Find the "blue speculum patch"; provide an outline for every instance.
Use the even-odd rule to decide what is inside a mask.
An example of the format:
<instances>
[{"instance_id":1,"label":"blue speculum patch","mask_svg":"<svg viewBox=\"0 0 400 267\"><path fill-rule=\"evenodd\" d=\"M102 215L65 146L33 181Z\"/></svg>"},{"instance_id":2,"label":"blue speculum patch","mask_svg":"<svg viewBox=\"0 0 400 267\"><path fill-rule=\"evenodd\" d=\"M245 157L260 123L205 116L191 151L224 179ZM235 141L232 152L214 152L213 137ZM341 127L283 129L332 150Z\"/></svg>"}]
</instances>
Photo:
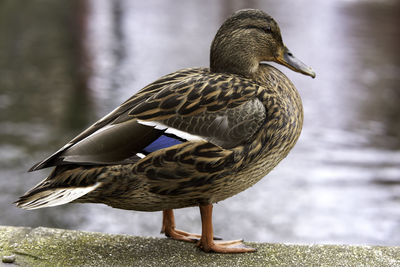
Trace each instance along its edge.
<instances>
[{"instance_id":1,"label":"blue speculum patch","mask_svg":"<svg viewBox=\"0 0 400 267\"><path fill-rule=\"evenodd\" d=\"M154 141L143 149L143 152L147 154L165 148L175 145L180 144L183 142L182 140L172 137L164 135L162 135Z\"/></svg>"}]
</instances>

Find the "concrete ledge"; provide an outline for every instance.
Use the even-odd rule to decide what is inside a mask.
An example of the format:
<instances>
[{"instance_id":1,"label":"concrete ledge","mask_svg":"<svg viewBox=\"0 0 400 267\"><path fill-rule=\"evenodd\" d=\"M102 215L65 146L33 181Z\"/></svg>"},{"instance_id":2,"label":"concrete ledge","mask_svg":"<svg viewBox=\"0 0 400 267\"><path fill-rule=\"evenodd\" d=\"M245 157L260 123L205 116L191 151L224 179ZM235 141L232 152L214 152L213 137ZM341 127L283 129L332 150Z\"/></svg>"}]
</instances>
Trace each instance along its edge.
<instances>
[{"instance_id":1,"label":"concrete ledge","mask_svg":"<svg viewBox=\"0 0 400 267\"><path fill-rule=\"evenodd\" d=\"M258 249L256 253L231 255L211 254L203 253L192 244L170 240L166 238L158 238L127 236L47 228L33 228L0 226L0 266L136 266L400 266L400 247L343 246L339 245L296 245L249 243L249 245Z\"/></svg>"}]
</instances>

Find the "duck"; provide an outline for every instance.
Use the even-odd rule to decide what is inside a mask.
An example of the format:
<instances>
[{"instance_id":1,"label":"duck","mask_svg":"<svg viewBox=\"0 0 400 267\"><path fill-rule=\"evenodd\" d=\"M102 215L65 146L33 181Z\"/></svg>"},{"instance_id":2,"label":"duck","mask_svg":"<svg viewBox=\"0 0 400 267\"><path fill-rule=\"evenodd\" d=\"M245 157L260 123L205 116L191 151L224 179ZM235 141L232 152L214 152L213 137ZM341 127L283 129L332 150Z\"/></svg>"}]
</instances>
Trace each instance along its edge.
<instances>
[{"instance_id":1,"label":"duck","mask_svg":"<svg viewBox=\"0 0 400 267\"><path fill-rule=\"evenodd\" d=\"M275 62L296 72L315 78L315 72L293 55L283 42L278 24L270 15L259 9L238 10L225 20L215 35L210 48L210 67L185 68L166 75L143 88L111 112L83 131L56 152L33 166L29 171L34 171L50 167L54 168L48 177L27 192L15 202L18 207L29 210L71 203L102 203L118 209L142 211L162 211L162 233L175 240L193 242L204 252L227 253L240 253L257 251L239 240L225 241L214 236L212 220L213 205L237 194L252 186L268 174L292 150L300 135L303 122L303 110L300 95L291 81L279 70L267 62ZM173 209L199 206L202 226L201 234L189 233L176 228Z\"/></svg>"}]
</instances>

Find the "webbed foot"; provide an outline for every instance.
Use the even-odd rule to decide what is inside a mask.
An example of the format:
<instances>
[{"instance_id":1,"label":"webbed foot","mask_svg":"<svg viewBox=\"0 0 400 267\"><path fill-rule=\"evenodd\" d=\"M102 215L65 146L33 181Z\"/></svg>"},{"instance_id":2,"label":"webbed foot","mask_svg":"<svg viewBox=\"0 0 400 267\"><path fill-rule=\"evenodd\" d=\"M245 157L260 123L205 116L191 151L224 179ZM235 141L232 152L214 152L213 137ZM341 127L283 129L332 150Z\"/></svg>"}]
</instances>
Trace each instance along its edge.
<instances>
[{"instance_id":1,"label":"webbed foot","mask_svg":"<svg viewBox=\"0 0 400 267\"><path fill-rule=\"evenodd\" d=\"M202 224L202 235L190 233L181 230L175 229L175 221L173 211L172 209L166 210L163 211L163 223L161 233L163 233L168 237L176 240L188 242L197 242L197 246L201 249L206 252L227 253L236 253L255 252L256 249L248 247L243 244L243 240L221 241L215 241L222 239L218 237L214 237L213 233L212 220L212 203L207 205L200 205L200 209Z\"/></svg>"},{"instance_id":2,"label":"webbed foot","mask_svg":"<svg viewBox=\"0 0 400 267\"><path fill-rule=\"evenodd\" d=\"M248 247L243 244L243 240L221 241L214 241L213 235L212 216L212 203L207 205L200 205L200 210L202 222L202 234L201 238L197 244L202 250L206 252L227 253L238 253L255 252L256 249Z\"/></svg>"},{"instance_id":3,"label":"webbed foot","mask_svg":"<svg viewBox=\"0 0 400 267\"><path fill-rule=\"evenodd\" d=\"M201 235L199 234L191 233L176 229L175 227L175 223L174 214L172 209L168 209L170 210L164 210L163 213L163 222L162 226L161 233L164 233L166 236L175 240L183 241L188 242L196 242L200 240L201 239ZM214 237L214 240L222 240L222 238L218 237Z\"/></svg>"},{"instance_id":4,"label":"webbed foot","mask_svg":"<svg viewBox=\"0 0 400 267\"><path fill-rule=\"evenodd\" d=\"M257 250L256 249L244 245L242 241L242 240L223 241L219 241L215 242L216 241L209 242L200 240L197 244L197 246L201 248L202 250L206 252L227 253L237 253L254 252Z\"/></svg>"}]
</instances>

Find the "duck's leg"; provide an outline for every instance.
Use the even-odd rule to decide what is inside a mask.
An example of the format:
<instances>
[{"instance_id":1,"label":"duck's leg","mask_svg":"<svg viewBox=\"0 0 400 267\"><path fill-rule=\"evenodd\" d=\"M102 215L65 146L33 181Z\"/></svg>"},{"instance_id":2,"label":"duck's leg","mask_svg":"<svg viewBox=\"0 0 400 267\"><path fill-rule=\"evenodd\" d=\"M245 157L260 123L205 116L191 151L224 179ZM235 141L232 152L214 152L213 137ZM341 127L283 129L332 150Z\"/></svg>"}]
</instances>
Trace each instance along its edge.
<instances>
[{"instance_id":1,"label":"duck's leg","mask_svg":"<svg viewBox=\"0 0 400 267\"><path fill-rule=\"evenodd\" d=\"M189 242L195 242L199 240L201 236L197 234L188 233L177 229L175 229L175 223L174 214L172 209L167 209L169 210L163 210L163 222L162 226L161 233L164 233L166 236L176 240L184 241Z\"/></svg>"},{"instance_id":2,"label":"duck's leg","mask_svg":"<svg viewBox=\"0 0 400 267\"><path fill-rule=\"evenodd\" d=\"M211 203L207 205L200 205L200 209L202 224L202 233L200 241L198 243L199 247L206 252L210 252L211 251L219 253L236 253L253 252L257 250L250 247L246 247L242 242L242 240L226 241L214 241L213 233L212 218L212 209L213 207Z\"/></svg>"}]
</instances>

